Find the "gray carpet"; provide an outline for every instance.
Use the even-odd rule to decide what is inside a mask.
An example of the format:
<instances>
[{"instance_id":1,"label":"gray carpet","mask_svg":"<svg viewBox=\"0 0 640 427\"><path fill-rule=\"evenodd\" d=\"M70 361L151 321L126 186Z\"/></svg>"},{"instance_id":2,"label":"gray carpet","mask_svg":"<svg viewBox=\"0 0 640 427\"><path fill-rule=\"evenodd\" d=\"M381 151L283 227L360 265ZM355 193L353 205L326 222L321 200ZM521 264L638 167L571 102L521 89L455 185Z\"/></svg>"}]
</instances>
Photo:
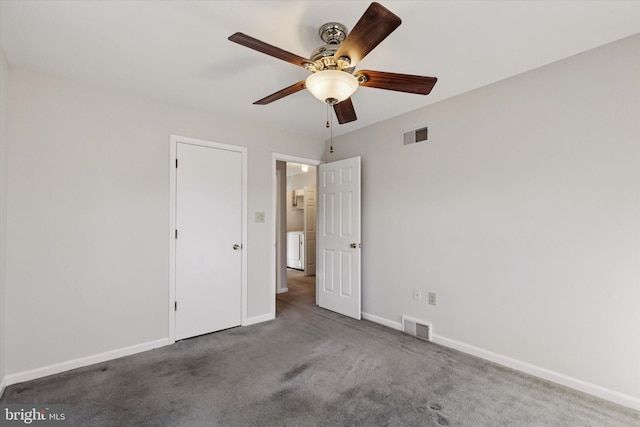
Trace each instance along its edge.
<instances>
[{"instance_id":1,"label":"gray carpet","mask_svg":"<svg viewBox=\"0 0 640 427\"><path fill-rule=\"evenodd\" d=\"M298 277L290 283L291 293L278 297L278 316L276 320L248 327L236 328L179 342L171 346L8 387L0 403L62 403L71 405L71 423L80 426L321 426L571 426L640 426L640 413L607 402L434 344L425 342L367 321L357 321L314 307L308 288L302 291L299 286L313 286Z\"/></svg>"}]
</instances>

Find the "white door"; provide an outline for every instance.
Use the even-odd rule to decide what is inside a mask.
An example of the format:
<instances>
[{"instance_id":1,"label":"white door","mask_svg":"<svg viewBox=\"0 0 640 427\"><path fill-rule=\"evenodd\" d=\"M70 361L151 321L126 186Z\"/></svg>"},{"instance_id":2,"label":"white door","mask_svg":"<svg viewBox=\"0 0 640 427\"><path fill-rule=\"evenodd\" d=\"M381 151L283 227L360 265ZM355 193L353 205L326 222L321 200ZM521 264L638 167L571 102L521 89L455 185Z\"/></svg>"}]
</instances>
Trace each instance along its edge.
<instances>
[{"instance_id":1,"label":"white door","mask_svg":"<svg viewBox=\"0 0 640 427\"><path fill-rule=\"evenodd\" d=\"M306 186L304 189L304 246L305 250L304 263L304 276L311 276L316 275L316 188Z\"/></svg>"},{"instance_id":2,"label":"white door","mask_svg":"<svg viewBox=\"0 0 640 427\"><path fill-rule=\"evenodd\" d=\"M242 154L238 152L184 143L177 143L176 198L176 291L175 336L178 340L240 325L242 316L241 296L242 292L242 257L241 253L242 231Z\"/></svg>"},{"instance_id":3,"label":"white door","mask_svg":"<svg viewBox=\"0 0 640 427\"><path fill-rule=\"evenodd\" d=\"M361 231L360 225L361 207L361 186L360 157L352 158L325 164L319 165L318 200L318 274L318 302L319 306L356 319L361 319L361 251L360 247Z\"/></svg>"}]
</instances>

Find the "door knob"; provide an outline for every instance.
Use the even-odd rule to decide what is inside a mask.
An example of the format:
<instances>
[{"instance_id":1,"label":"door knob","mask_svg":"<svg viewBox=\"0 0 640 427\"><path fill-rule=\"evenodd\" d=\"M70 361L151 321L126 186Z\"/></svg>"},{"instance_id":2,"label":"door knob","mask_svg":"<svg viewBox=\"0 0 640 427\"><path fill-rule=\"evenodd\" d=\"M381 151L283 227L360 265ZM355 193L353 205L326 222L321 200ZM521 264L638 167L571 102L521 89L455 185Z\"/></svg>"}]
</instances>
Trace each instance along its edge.
<instances>
[{"instance_id":1,"label":"door knob","mask_svg":"<svg viewBox=\"0 0 640 427\"><path fill-rule=\"evenodd\" d=\"M235 244L233 245L233 249L237 251L237 250L241 249L241 245Z\"/></svg>"},{"instance_id":2,"label":"door knob","mask_svg":"<svg viewBox=\"0 0 640 427\"><path fill-rule=\"evenodd\" d=\"M357 246L357 244L355 243L351 243L350 245L350 249L351 248L355 249Z\"/></svg>"}]
</instances>

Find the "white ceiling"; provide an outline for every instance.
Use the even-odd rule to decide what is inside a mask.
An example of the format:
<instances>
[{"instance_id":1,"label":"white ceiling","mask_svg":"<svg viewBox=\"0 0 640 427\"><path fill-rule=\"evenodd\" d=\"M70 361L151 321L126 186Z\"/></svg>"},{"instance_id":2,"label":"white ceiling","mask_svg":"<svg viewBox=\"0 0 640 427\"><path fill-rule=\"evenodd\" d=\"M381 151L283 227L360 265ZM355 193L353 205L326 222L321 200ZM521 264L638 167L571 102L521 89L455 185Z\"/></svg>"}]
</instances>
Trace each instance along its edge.
<instances>
[{"instance_id":1,"label":"white ceiling","mask_svg":"<svg viewBox=\"0 0 640 427\"><path fill-rule=\"evenodd\" d=\"M239 31L304 57L322 43L317 34L319 25L332 21L341 22L351 29L369 5L370 1L300 1L292 0L196 1L178 0L160 1L0 0L0 44L11 65L58 75L104 87L141 95L165 102L209 110L212 114L236 117L324 139L328 137L325 105L304 90L266 106L251 105L254 101L305 78L308 71L228 41L227 36ZM334 126L335 136L567 57L627 36L640 32L640 1L542 1L418 1L382 0L383 5L402 18L403 24L366 57L356 68L434 76L440 79L431 94L423 96L362 87L352 97L358 117L356 122Z\"/></svg>"}]
</instances>

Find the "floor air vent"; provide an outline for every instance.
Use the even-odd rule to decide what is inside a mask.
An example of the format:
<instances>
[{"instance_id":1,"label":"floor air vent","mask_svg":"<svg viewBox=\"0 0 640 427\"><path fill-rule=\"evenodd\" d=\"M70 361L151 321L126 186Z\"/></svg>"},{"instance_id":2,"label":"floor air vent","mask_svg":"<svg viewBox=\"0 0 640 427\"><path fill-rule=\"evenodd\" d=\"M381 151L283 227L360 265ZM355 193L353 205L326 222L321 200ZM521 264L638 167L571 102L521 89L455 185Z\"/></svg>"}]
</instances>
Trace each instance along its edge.
<instances>
[{"instance_id":1,"label":"floor air vent","mask_svg":"<svg viewBox=\"0 0 640 427\"><path fill-rule=\"evenodd\" d=\"M414 144L420 142L428 140L428 127L425 126L421 128L407 131L403 132L402 136L402 140L403 146Z\"/></svg>"},{"instance_id":2,"label":"floor air vent","mask_svg":"<svg viewBox=\"0 0 640 427\"><path fill-rule=\"evenodd\" d=\"M431 341L432 325L424 321L411 318L403 315L402 320L403 331L408 334L416 337L426 341Z\"/></svg>"}]
</instances>

